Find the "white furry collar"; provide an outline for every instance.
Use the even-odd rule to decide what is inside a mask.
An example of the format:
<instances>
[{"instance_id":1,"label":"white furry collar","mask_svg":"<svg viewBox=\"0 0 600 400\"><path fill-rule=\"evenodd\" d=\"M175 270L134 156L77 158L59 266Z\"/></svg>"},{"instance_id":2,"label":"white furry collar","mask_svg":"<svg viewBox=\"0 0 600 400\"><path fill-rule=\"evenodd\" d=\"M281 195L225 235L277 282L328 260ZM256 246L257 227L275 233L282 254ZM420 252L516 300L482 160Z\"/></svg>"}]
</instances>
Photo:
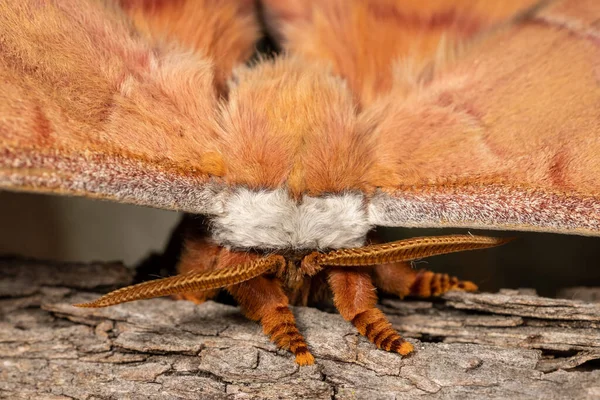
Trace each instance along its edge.
<instances>
[{"instance_id":1,"label":"white furry collar","mask_svg":"<svg viewBox=\"0 0 600 400\"><path fill-rule=\"evenodd\" d=\"M222 199L220 212L212 218L212 236L219 244L236 248L288 249L294 250L360 247L364 244L367 232L371 229L368 219L364 195L356 193L344 193L319 197L304 196L300 202L294 201L283 188L270 191L252 191L246 188L239 188Z\"/></svg>"}]
</instances>

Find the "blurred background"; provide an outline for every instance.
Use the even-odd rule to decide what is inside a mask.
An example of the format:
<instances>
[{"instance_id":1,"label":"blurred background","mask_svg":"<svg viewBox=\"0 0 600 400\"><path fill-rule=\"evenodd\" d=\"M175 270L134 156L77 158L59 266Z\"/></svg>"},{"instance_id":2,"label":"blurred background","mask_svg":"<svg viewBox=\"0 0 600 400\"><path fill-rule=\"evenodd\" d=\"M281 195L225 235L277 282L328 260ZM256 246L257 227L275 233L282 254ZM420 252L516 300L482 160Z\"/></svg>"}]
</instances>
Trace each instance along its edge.
<instances>
[{"instance_id":1,"label":"blurred background","mask_svg":"<svg viewBox=\"0 0 600 400\"><path fill-rule=\"evenodd\" d=\"M13 255L63 261L112 261L119 260L133 267L140 263L152 252L161 252L166 245L173 229L181 217L179 213L87 199L5 192L0 191L0 255ZM483 231L473 230L469 232L494 235L517 236L518 240L498 248L439 256L417 262L415 267L450 273L475 282L484 291L496 291L501 288L535 288L539 294L553 296L561 288L577 286L600 286L600 238L548 234ZM468 232L463 229L399 229L379 228L379 232L389 241L408 237Z\"/></svg>"},{"instance_id":2,"label":"blurred background","mask_svg":"<svg viewBox=\"0 0 600 400\"><path fill-rule=\"evenodd\" d=\"M135 265L152 251L162 251L172 230L179 220L179 213L142 207L81 198L6 192L0 190L0 254L10 254L45 259L64 261L122 261L128 265Z\"/></svg>"}]
</instances>

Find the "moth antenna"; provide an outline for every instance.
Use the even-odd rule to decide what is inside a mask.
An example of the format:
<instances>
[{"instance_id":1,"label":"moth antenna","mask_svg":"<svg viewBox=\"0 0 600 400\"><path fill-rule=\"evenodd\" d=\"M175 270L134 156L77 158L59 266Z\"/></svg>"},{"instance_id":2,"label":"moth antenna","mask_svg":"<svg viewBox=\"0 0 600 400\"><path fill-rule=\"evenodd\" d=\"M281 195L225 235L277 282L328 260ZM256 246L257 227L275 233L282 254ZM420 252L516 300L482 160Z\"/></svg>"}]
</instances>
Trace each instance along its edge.
<instances>
[{"instance_id":1,"label":"moth antenna","mask_svg":"<svg viewBox=\"0 0 600 400\"><path fill-rule=\"evenodd\" d=\"M215 289L249 280L275 269L280 268L285 265L285 259L279 255L272 255L251 262L235 265L231 267L205 272L193 272L141 283L116 290L88 303L75 304L76 307L83 307L90 308L105 307L127 302L164 296L174 294Z\"/></svg>"},{"instance_id":2,"label":"moth antenna","mask_svg":"<svg viewBox=\"0 0 600 400\"><path fill-rule=\"evenodd\" d=\"M368 266L413 260L438 255L469 250L482 249L501 245L513 240L515 238L501 238L484 236L464 235L446 235L448 236L424 237L414 238L388 243L372 245L359 248L341 249L325 253L314 253L312 261L318 265L337 266Z\"/></svg>"}]
</instances>

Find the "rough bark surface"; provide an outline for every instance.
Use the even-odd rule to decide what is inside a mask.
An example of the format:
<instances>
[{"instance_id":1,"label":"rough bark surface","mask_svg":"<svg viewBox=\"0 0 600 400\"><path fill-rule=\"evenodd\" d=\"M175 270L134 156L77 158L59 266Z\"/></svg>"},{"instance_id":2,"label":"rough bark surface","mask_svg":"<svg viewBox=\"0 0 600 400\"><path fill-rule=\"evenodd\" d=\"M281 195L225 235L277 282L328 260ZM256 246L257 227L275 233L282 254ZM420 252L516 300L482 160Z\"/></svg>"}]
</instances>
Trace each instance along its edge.
<instances>
[{"instance_id":1,"label":"rough bark surface","mask_svg":"<svg viewBox=\"0 0 600 400\"><path fill-rule=\"evenodd\" d=\"M407 358L377 350L338 315L309 308L295 308L294 313L316 359L316 365L299 368L288 352L278 350L267 340L256 323L246 320L235 307L211 302L198 306L188 302L157 299L126 304L106 309L77 309L70 304L92 299L97 293L128 284L132 278L130 271L120 264L60 264L4 259L0 263L0 397L15 399L276 399L298 398L325 399L529 399L600 398L600 304L575 300L578 290L563 292L572 299L540 298L530 291L506 291L496 294L469 294L454 292L435 302L384 300L381 306L393 323L416 346L416 352ZM586 299L599 298L588 289L583 292Z\"/></svg>"}]
</instances>

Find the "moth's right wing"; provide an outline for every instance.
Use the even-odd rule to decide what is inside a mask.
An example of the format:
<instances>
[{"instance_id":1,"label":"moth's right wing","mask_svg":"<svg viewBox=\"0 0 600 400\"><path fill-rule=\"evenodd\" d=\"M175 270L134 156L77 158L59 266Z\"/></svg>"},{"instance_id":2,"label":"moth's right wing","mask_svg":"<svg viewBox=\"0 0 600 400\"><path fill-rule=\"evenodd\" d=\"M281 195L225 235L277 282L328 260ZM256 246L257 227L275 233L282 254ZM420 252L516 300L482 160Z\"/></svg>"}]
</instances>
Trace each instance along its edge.
<instances>
[{"instance_id":1,"label":"moth's right wing","mask_svg":"<svg viewBox=\"0 0 600 400\"><path fill-rule=\"evenodd\" d=\"M122 7L131 18L136 28L157 42L173 42L195 50L198 54L209 58L215 67L215 82L218 89L225 89L226 83L235 67L250 58L255 50L255 44L261 34L256 6L253 0L222 1L206 0L186 0L168 1L146 0L119 0Z\"/></svg>"},{"instance_id":2,"label":"moth's right wing","mask_svg":"<svg viewBox=\"0 0 600 400\"><path fill-rule=\"evenodd\" d=\"M196 12L188 17L201 17L201 6L211 4L210 21L200 18L194 20L197 32L212 43L231 42L224 47L202 48L202 43L190 43L187 31L176 29L184 18L173 24L173 15L194 8L188 2L185 10L169 4L171 14L155 9L158 14L149 13L151 1L130 1L127 10L139 25L146 21L146 35L137 30L122 9L112 3L80 0L42 1L0 2L0 188L9 190L76 195L205 214L215 202L215 193L211 178L223 176L225 167L218 146L215 130L220 81L231 69L231 65L247 56L258 33L255 11L246 4L242 9L236 1L212 2L195 2ZM225 21L234 25L226 31L245 38L241 41L226 35L215 21ZM232 42L239 47L234 56L221 54ZM239 21L220 17L237 13L247 14ZM153 18L171 31L163 32L149 21ZM197 51L190 51L186 46L193 45Z\"/></svg>"}]
</instances>

